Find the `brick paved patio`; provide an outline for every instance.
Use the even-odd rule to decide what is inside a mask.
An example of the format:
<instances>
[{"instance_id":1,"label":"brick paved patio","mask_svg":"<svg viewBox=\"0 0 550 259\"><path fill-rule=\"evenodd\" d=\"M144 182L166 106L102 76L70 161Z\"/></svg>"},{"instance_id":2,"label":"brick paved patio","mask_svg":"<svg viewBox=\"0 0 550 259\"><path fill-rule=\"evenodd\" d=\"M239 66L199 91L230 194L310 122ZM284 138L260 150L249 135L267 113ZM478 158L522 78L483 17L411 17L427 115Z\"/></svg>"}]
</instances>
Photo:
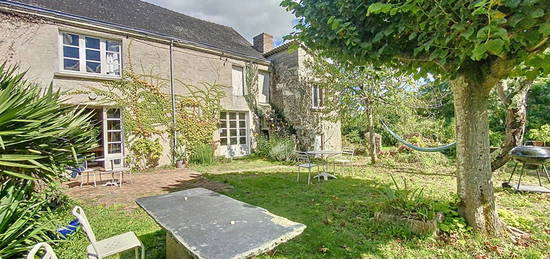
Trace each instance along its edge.
<instances>
[{"instance_id":1,"label":"brick paved patio","mask_svg":"<svg viewBox=\"0 0 550 259\"><path fill-rule=\"evenodd\" d=\"M67 194L71 197L87 204L102 205L121 205L129 209L137 207L135 200L140 197L150 196L192 188L201 187L215 191L220 191L229 190L231 187L225 184L210 181L202 177L200 173L189 169L176 169L172 170L163 170L152 172L137 173L133 175L133 183L130 183L128 177L122 187L108 186L102 186L108 179L107 175L102 176L103 181L97 183L97 187L93 187L93 183L80 188L80 177L74 181L70 181L63 184Z\"/></svg>"}]
</instances>

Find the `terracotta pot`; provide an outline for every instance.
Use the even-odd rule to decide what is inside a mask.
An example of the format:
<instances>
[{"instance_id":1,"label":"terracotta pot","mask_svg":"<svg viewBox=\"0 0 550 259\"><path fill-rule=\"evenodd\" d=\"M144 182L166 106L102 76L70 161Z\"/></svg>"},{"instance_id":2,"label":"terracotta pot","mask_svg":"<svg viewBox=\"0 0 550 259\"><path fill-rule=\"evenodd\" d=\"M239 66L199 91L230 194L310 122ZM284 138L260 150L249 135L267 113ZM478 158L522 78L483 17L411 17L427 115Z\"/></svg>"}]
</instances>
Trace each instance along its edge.
<instances>
[{"instance_id":1,"label":"terracotta pot","mask_svg":"<svg viewBox=\"0 0 550 259\"><path fill-rule=\"evenodd\" d=\"M185 166L184 162L181 160L177 160L176 163L176 168L184 168Z\"/></svg>"}]
</instances>

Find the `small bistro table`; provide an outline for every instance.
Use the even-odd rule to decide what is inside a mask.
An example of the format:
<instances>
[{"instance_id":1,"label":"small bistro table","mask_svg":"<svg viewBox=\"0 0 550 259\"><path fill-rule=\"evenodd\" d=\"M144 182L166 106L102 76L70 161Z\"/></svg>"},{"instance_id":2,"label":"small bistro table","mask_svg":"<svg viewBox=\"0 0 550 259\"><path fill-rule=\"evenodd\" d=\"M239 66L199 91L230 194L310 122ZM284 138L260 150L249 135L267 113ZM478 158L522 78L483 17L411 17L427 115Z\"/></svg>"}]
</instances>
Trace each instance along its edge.
<instances>
[{"instance_id":1,"label":"small bistro table","mask_svg":"<svg viewBox=\"0 0 550 259\"><path fill-rule=\"evenodd\" d=\"M204 258L213 259L246 258L264 253L274 248L279 244L287 241L302 233L307 226L273 214L262 208L245 203L203 188L196 188L157 196L139 198L136 202L141 207L162 227L166 230L166 258Z\"/></svg>"},{"instance_id":2,"label":"small bistro table","mask_svg":"<svg viewBox=\"0 0 550 259\"><path fill-rule=\"evenodd\" d=\"M330 178L336 179L337 177L329 172L328 167L328 163L327 159L330 157L338 155L343 153L341 151L325 150L315 150L313 151L307 151L306 154L312 156L321 156L324 162L324 171L313 177L318 179L319 181L322 177L325 180L332 179Z\"/></svg>"}]
</instances>

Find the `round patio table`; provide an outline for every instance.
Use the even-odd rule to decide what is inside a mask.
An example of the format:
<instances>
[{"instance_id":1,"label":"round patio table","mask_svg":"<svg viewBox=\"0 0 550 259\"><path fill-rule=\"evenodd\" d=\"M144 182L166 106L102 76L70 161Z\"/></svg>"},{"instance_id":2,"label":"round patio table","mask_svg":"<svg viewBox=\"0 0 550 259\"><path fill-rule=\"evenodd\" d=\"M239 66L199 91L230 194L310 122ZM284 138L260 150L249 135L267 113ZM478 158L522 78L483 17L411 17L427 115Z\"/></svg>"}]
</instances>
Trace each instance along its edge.
<instances>
[{"instance_id":1,"label":"round patio table","mask_svg":"<svg viewBox=\"0 0 550 259\"><path fill-rule=\"evenodd\" d=\"M343 153L341 151L327 150L312 150L314 151L310 151L304 152L308 155L315 156L321 156L321 157L324 162L324 171L314 177L314 178L327 180L332 179L336 179L337 177L329 172L328 167L328 158L334 156L338 155Z\"/></svg>"}]
</instances>

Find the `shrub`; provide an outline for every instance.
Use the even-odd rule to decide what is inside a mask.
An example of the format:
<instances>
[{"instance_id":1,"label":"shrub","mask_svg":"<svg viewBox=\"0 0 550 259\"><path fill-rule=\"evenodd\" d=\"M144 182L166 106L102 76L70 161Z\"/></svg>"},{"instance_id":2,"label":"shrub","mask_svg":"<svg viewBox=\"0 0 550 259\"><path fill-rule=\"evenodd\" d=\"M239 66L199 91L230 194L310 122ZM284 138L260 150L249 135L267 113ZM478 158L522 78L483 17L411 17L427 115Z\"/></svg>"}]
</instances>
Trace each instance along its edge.
<instances>
[{"instance_id":1,"label":"shrub","mask_svg":"<svg viewBox=\"0 0 550 259\"><path fill-rule=\"evenodd\" d=\"M270 139L264 136L258 136L256 139L256 147L254 151L254 152L257 156L265 158L269 158L270 148L271 150L271 144Z\"/></svg>"},{"instance_id":2,"label":"shrub","mask_svg":"<svg viewBox=\"0 0 550 259\"><path fill-rule=\"evenodd\" d=\"M257 138L257 144L255 152L258 156L276 161L292 161L295 157L295 142L292 138L288 137L273 136L272 138L260 137Z\"/></svg>"},{"instance_id":3,"label":"shrub","mask_svg":"<svg viewBox=\"0 0 550 259\"><path fill-rule=\"evenodd\" d=\"M290 161L294 159L295 153L295 143L292 139L288 138L276 138L271 148L269 155L270 158L276 161Z\"/></svg>"},{"instance_id":4,"label":"shrub","mask_svg":"<svg viewBox=\"0 0 550 259\"><path fill-rule=\"evenodd\" d=\"M381 210L387 212L411 219L427 221L435 218L436 214L433 202L425 197L423 189L419 188L410 188L404 179L403 186L399 186L395 179L392 177L395 188L390 188L383 190L383 195L385 196L385 200L381 205Z\"/></svg>"},{"instance_id":5,"label":"shrub","mask_svg":"<svg viewBox=\"0 0 550 259\"><path fill-rule=\"evenodd\" d=\"M550 124L544 124L546 125L542 125L539 129L534 129L530 130L529 134L529 138L531 138L531 140L540 141L550 143Z\"/></svg>"},{"instance_id":6,"label":"shrub","mask_svg":"<svg viewBox=\"0 0 550 259\"><path fill-rule=\"evenodd\" d=\"M194 151L194 152L191 153L190 160L191 163L198 164L208 165L213 164L215 160L214 155L214 151L212 146L208 144L204 144L197 146Z\"/></svg>"},{"instance_id":7,"label":"shrub","mask_svg":"<svg viewBox=\"0 0 550 259\"><path fill-rule=\"evenodd\" d=\"M149 168L153 168L159 165L159 161L162 155L163 147L158 139L154 140L149 139L145 138L140 138L131 143L130 148L131 154L130 158L132 161L132 166L136 169L141 170Z\"/></svg>"},{"instance_id":8,"label":"shrub","mask_svg":"<svg viewBox=\"0 0 550 259\"><path fill-rule=\"evenodd\" d=\"M450 161L444 154L437 152L426 152L412 151L410 152L405 151L401 152L397 152L394 157L395 161L398 162L412 164L416 164L424 168L428 168L436 166L445 166L449 165Z\"/></svg>"}]
</instances>

